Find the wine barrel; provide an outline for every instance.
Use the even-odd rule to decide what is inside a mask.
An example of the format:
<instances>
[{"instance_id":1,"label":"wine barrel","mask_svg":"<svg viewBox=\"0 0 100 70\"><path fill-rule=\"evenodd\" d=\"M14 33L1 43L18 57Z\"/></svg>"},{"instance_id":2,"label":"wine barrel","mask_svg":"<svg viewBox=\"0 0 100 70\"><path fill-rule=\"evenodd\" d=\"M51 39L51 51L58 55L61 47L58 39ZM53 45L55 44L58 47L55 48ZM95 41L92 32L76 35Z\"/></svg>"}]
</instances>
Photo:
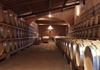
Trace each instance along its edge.
<instances>
[{"instance_id":1,"label":"wine barrel","mask_svg":"<svg viewBox=\"0 0 100 70\"><path fill-rule=\"evenodd\" d=\"M5 26L0 25L0 38L6 38L7 36L8 28L9 27Z\"/></svg>"},{"instance_id":2,"label":"wine barrel","mask_svg":"<svg viewBox=\"0 0 100 70\"><path fill-rule=\"evenodd\" d=\"M23 31L23 37L28 37L26 35L26 31Z\"/></svg>"},{"instance_id":3,"label":"wine barrel","mask_svg":"<svg viewBox=\"0 0 100 70\"><path fill-rule=\"evenodd\" d=\"M95 24L100 24L100 14L97 14L95 18Z\"/></svg>"},{"instance_id":4,"label":"wine barrel","mask_svg":"<svg viewBox=\"0 0 100 70\"><path fill-rule=\"evenodd\" d=\"M93 37L98 37L98 27L94 28L93 27L93 32L92 33Z\"/></svg>"},{"instance_id":5,"label":"wine barrel","mask_svg":"<svg viewBox=\"0 0 100 70\"><path fill-rule=\"evenodd\" d=\"M14 41L11 41L9 42L10 44L11 51L14 51L15 49L15 45Z\"/></svg>"},{"instance_id":6,"label":"wine barrel","mask_svg":"<svg viewBox=\"0 0 100 70\"><path fill-rule=\"evenodd\" d=\"M10 15L8 11L3 11L3 21L1 22L9 24L10 22Z\"/></svg>"},{"instance_id":7,"label":"wine barrel","mask_svg":"<svg viewBox=\"0 0 100 70\"><path fill-rule=\"evenodd\" d=\"M81 40L77 40L76 43L77 44L76 47L76 52L75 56L76 58L76 62L77 66L82 66L83 64L83 62L82 57L84 48L82 40L80 39Z\"/></svg>"},{"instance_id":8,"label":"wine barrel","mask_svg":"<svg viewBox=\"0 0 100 70\"><path fill-rule=\"evenodd\" d=\"M7 23L9 23L9 15L7 11L3 11L3 8L0 8L0 22Z\"/></svg>"},{"instance_id":9,"label":"wine barrel","mask_svg":"<svg viewBox=\"0 0 100 70\"><path fill-rule=\"evenodd\" d=\"M23 23L22 28L25 29L25 22L21 22Z\"/></svg>"},{"instance_id":10,"label":"wine barrel","mask_svg":"<svg viewBox=\"0 0 100 70\"><path fill-rule=\"evenodd\" d=\"M20 29L16 29L17 33L17 37L20 38L21 37L21 33Z\"/></svg>"},{"instance_id":11,"label":"wine barrel","mask_svg":"<svg viewBox=\"0 0 100 70\"><path fill-rule=\"evenodd\" d=\"M81 23L77 24L79 30L80 28L80 24Z\"/></svg>"},{"instance_id":12,"label":"wine barrel","mask_svg":"<svg viewBox=\"0 0 100 70\"><path fill-rule=\"evenodd\" d=\"M64 41L63 40L61 46L62 44L62 49L65 54L66 52L66 42Z\"/></svg>"},{"instance_id":13,"label":"wine barrel","mask_svg":"<svg viewBox=\"0 0 100 70\"><path fill-rule=\"evenodd\" d=\"M90 20L90 26L96 25L95 24L95 17L92 17Z\"/></svg>"},{"instance_id":14,"label":"wine barrel","mask_svg":"<svg viewBox=\"0 0 100 70\"><path fill-rule=\"evenodd\" d=\"M26 29L26 23L24 21L24 29Z\"/></svg>"},{"instance_id":15,"label":"wine barrel","mask_svg":"<svg viewBox=\"0 0 100 70\"><path fill-rule=\"evenodd\" d=\"M97 33L97 37L100 37L100 27L98 27Z\"/></svg>"},{"instance_id":16,"label":"wine barrel","mask_svg":"<svg viewBox=\"0 0 100 70\"><path fill-rule=\"evenodd\" d=\"M85 48L84 55L84 69L87 70L100 70L100 55L97 54L100 54L100 50L96 49L98 50L94 49L94 47L92 46L88 46ZM100 42L99 41L99 43L100 43ZM99 45L100 47L100 44Z\"/></svg>"},{"instance_id":17,"label":"wine barrel","mask_svg":"<svg viewBox=\"0 0 100 70\"><path fill-rule=\"evenodd\" d=\"M25 30L25 27L26 23L24 22L23 27Z\"/></svg>"},{"instance_id":18,"label":"wine barrel","mask_svg":"<svg viewBox=\"0 0 100 70\"><path fill-rule=\"evenodd\" d=\"M29 27L29 26L26 22L25 24L25 28L28 29Z\"/></svg>"},{"instance_id":19,"label":"wine barrel","mask_svg":"<svg viewBox=\"0 0 100 70\"><path fill-rule=\"evenodd\" d=\"M12 27L12 38L15 38L14 34L16 31L14 30L16 29Z\"/></svg>"},{"instance_id":20,"label":"wine barrel","mask_svg":"<svg viewBox=\"0 0 100 70\"><path fill-rule=\"evenodd\" d=\"M21 47L25 47L23 45L23 41L21 39L20 44L21 42Z\"/></svg>"},{"instance_id":21,"label":"wine barrel","mask_svg":"<svg viewBox=\"0 0 100 70\"><path fill-rule=\"evenodd\" d=\"M99 45L100 47L100 40L93 40L91 41L92 45L94 45L96 49L100 49Z\"/></svg>"},{"instance_id":22,"label":"wine barrel","mask_svg":"<svg viewBox=\"0 0 100 70\"><path fill-rule=\"evenodd\" d=\"M21 27L24 28L24 23L25 22L21 21Z\"/></svg>"},{"instance_id":23,"label":"wine barrel","mask_svg":"<svg viewBox=\"0 0 100 70\"><path fill-rule=\"evenodd\" d=\"M26 45L28 45L29 44L29 40L27 38L26 40Z\"/></svg>"},{"instance_id":24,"label":"wine barrel","mask_svg":"<svg viewBox=\"0 0 100 70\"><path fill-rule=\"evenodd\" d=\"M84 37L88 37L85 35L87 34L87 30L85 30Z\"/></svg>"},{"instance_id":25,"label":"wine barrel","mask_svg":"<svg viewBox=\"0 0 100 70\"><path fill-rule=\"evenodd\" d=\"M19 30L19 36L21 39L22 35L22 30Z\"/></svg>"},{"instance_id":26,"label":"wine barrel","mask_svg":"<svg viewBox=\"0 0 100 70\"><path fill-rule=\"evenodd\" d=\"M19 40L16 40L16 48L20 49L18 48L20 48L19 44Z\"/></svg>"},{"instance_id":27,"label":"wine barrel","mask_svg":"<svg viewBox=\"0 0 100 70\"><path fill-rule=\"evenodd\" d=\"M24 47L24 41L22 39L22 47Z\"/></svg>"},{"instance_id":28,"label":"wine barrel","mask_svg":"<svg viewBox=\"0 0 100 70\"><path fill-rule=\"evenodd\" d=\"M22 48L23 47L22 40L20 40L20 44Z\"/></svg>"},{"instance_id":29,"label":"wine barrel","mask_svg":"<svg viewBox=\"0 0 100 70\"><path fill-rule=\"evenodd\" d=\"M86 27L86 21L83 22L84 28Z\"/></svg>"},{"instance_id":30,"label":"wine barrel","mask_svg":"<svg viewBox=\"0 0 100 70\"><path fill-rule=\"evenodd\" d=\"M82 40L82 43L80 40L79 43L77 42L78 43L76 49L76 64L79 66L83 66L84 62L83 61L84 50L86 46L91 45L91 41L89 40Z\"/></svg>"},{"instance_id":31,"label":"wine barrel","mask_svg":"<svg viewBox=\"0 0 100 70\"><path fill-rule=\"evenodd\" d=\"M13 35L14 38L17 38L18 34L17 30L18 29L14 28Z\"/></svg>"},{"instance_id":32,"label":"wine barrel","mask_svg":"<svg viewBox=\"0 0 100 70\"><path fill-rule=\"evenodd\" d=\"M100 70L100 40L95 40L97 41L91 41L93 46L95 47L97 57L96 55L97 64L96 62L97 66L97 70ZM95 64L94 63L94 65L95 65Z\"/></svg>"},{"instance_id":33,"label":"wine barrel","mask_svg":"<svg viewBox=\"0 0 100 70\"><path fill-rule=\"evenodd\" d=\"M21 29L23 24L22 21L22 20L20 20L20 25L19 23L20 27Z\"/></svg>"},{"instance_id":34,"label":"wine barrel","mask_svg":"<svg viewBox=\"0 0 100 70\"><path fill-rule=\"evenodd\" d=\"M100 24L100 13L98 16L98 24Z\"/></svg>"},{"instance_id":35,"label":"wine barrel","mask_svg":"<svg viewBox=\"0 0 100 70\"><path fill-rule=\"evenodd\" d=\"M83 23L80 23L80 29L84 27L83 26L82 27Z\"/></svg>"},{"instance_id":36,"label":"wine barrel","mask_svg":"<svg viewBox=\"0 0 100 70\"><path fill-rule=\"evenodd\" d=\"M13 14L10 14L10 23L11 25L15 25L15 19Z\"/></svg>"},{"instance_id":37,"label":"wine barrel","mask_svg":"<svg viewBox=\"0 0 100 70\"><path fill-rule=\"evenodd\" d=\"M21 45L21 41L19 40L17 41L18 47L19 48L23 47Z\"/></svg>"},{"instance_id":38,"label":"wine barrel","mask_svg":"<svg viewBox=\"0 0 100 70\"><path fill-rule=\"evenodd\" d=\"M0 42L0 56L2 56L4 51L4 49L3 42Z\"/></svg>"},{"instance_id":39,"label":"wine barrel","mask_svg":"<svg viewBox=\"0 0 100 70\"><path fill-rule=\"evenodd\" d=\"M70 57L70 52L71 42L72 41L68 40L66 46L67 44L67 49L66 47L67 51L68 52L66 52L68 57L69 55Z\"/></svg>"},{"instance_id":40,"label":"wine barrel","mask_svg":"<svg viewBox=\"0 0 100 70\"><path fill-rule=\"evenodd\" d=\"M93 30L92 29L88 29L88 37L92 37L93 33L92 35Z\"/></svg>"},{"instance_id":41,"label":"wine barrel","mask_svg":"<svg viewBox=\"0 0 100 70\"><path fill-rule=\"evenodd\" d=\"M17 24L19 28L20 26L20 19L16 20L19 22Z\"/></svg>"},{"instance_id":42,"label":"wine barrel","mask_svg":"<svg viewBox=\"0 0 100 70\"><path fill-rule=\"evenodd\" d=\"M82 37L84 37L84 35L85 31L82 31Z\"/></svg>"},{"instance_id":43,"label":"wine barrel","mask_svg":"<svg viewBox=\"0 0 100 70\"><path fill-rule=\"evenodd\" d=\"M70 70L73 70L73 65L71 61L70 63L70 68L69 66Z\"/></svg>"},{"instance_id":44,"label":"wine barrel","mask_svg":"<svg viewBox=\"0 0 100 70\"><path fill-rule=\"evenodd\" d=\"M14 40L15 48L17 51L18 49L18 44L17 39L15 42Z\"/></svg>"},{"instance_id":45,"label":"wine barrel","mask_svg":"<svg viewBox=\"0 0 100 70\"><path fill-rule=\"evenodd\" d=\"M24 39L24 46L26 46L26 41Z\"/></svg>"},{"instance_id":46,"label":"wine barrel","mask_svg":"<svg viewBox=\"0 0 100 70\"><path fill-rule=\"evenodd\" d=\"M12 27L8 27L7 36L8 38L12 38L13 30L13 28Z\"/></svg>"},{"instance_id":47,"label":"wine barrel","mask_svg":"<svg viewBox=\"0 0 100 70\"><path fill-rule=\"evenodd\" d=\"M22 27L21 23L21 19L19 19L18 22L20 29Z\"/></svg>"},{"instance_id":48,"label":"wine barrel","mask_svg":"<svg viewBox=\"0 0 100 70\"><path fill-rule=\"evenodd\" d=\"M4 18L3 12L3 8L0 8L0 22L3 22Z\"/></svg>"},{"instance_id":49,"label":"wine barrel","mask_svg":"<svg viewBox=\"0 0 100 70\"><path fill-rule=\"evenodd\" d=\"M77 46L76 41L76 39L71 41L71 46L69 50L70 54L70 58L73 60L74 59L75 60L76 47Z\"/></svg>"},{"instance_id":50,"label":"wine barrel","mask_svg":"<svg viewBox=\"0 0 100 70\"><path fill-rule=\"evenodd\" d=\"M23 30L20 30L20 37L23 37Z\"/></svg>"},{"instance_id":51,"label":"wine barrel","mask_svg":"<svg viewBox=\"0 0 100 70\"><path fill-rule=\"evenodd\" d=\"M10 51L10 43L8 41L4 41L3 44L4 48L4 52L7 53L11 52Z\"/></svg>"},{"instance_id":52,"label":"wine barrel","mask_svg":"<svg viewBox=\"0 0 100 70\"><path fill-rule=\"evenodd\" d=\"M87 28L88 26L88 24L89 20L88 21L87 19L85 24Z\"/></svg>"},{"instance_id":53,"label":"wine barrel","mask_svg":"<svg viewBox=\"0 0 100 70\"><path fill-rule=\"evenodd\" d=\"M18 19L16 15L14 18L15 22L15 26L19 27L18 26Z\"/></svg>"},{"instance_id":54,"label":"wine barrel","mask_svg":"<svg viewBox=\"0 0 100 70\"><path fill-rule=\"evenodd\" d=\"M27 35L27 31L25 31L25 37L29 37Z\"/></svg>"}]
</instances>

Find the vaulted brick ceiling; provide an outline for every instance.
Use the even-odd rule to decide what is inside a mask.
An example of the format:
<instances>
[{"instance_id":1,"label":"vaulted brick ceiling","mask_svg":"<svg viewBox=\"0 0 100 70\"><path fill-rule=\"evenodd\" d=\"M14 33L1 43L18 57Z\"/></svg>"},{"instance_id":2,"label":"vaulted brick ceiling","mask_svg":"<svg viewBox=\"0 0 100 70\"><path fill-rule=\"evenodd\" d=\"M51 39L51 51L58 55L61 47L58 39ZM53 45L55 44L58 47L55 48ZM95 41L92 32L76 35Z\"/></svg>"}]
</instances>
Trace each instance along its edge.
<instances>
[{"instance_id":1,"label":"vaulted brick ceiling","mask_svg":"<svg viewBox=\"0 0 100 70\"><path fill-rule=\"evenodd\" d=\"M17 13L19 17L23 17L26 18L32 16L34 17L34 14L37 18L38 17L45 15L49 12L53 12L64 11L64 9L67 9L75 7L74 6L79 4L79 1L78 3L79 0L2 0L0 1L4 6L4 8L5 10L10 9L16 13Z\"/></svg>"}]
</instances>

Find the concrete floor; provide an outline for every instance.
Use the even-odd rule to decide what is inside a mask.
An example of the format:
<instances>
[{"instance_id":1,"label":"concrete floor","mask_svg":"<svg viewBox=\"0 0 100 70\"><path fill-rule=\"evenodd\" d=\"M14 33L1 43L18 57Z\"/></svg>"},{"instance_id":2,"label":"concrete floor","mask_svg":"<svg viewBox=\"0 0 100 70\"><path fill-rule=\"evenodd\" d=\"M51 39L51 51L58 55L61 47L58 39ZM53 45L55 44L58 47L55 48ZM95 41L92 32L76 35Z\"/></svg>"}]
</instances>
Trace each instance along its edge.
<instances>
[{"instance_id":1,"label":"concrete floor","mask_svg":"<svg viewBox=\"0 0 100 70\"><path fill-rule=\"evenodd\" d=\"M55 45L55 43L51 42L47 43L43 43L40 45L35 45L22 51L19 53L18 53L10 58L11 59L8 59L2 62L0 62L0 70L70 70L69 68L69 64L68 66L66 59L64 59L63 55L60 53L58 49Z\"/></svg>"}]
</instances>

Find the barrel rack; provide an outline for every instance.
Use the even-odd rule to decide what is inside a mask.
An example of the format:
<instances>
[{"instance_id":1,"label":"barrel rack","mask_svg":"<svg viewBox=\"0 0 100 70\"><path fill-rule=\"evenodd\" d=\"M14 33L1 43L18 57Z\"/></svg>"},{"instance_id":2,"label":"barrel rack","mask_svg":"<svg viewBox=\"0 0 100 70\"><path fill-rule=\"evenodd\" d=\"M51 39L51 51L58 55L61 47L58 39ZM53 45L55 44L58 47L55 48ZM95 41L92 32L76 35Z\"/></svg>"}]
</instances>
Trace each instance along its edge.
<instances>
[{"instance_id":1,"label":"barrel rack","mask_svg":"<svg viewBox=\"0 0 100 70\"><path fill-rule=\"evenodd\" d=\"M19 52L23 49L24 49L32 45L33 45L34 41L35 41L35 37L34 28L28 24L26 22L23 18L18 18L16 14L12 12L11 12L8 10L3 10L2 6L0 9L0 60L2 60L2 59L10 57L12 54Z\"/></svg>"},{"instance_id":2,"label":"barrel rack","mask_svg":"<svg viewBox=\"0 0 100 70\"><path fill-rule=\"evenodd\" d=\"M59 40L57 42L58 48L59 46L61 50L62 49L63 54L65 54L69 64L70 62L71 64L72 70L100 70L100 54L99 56L100 52L100 3L98 3L98 4L94 6L90 9L84 13L82 14L78 17L77 18L75 21L75 24L73 26L69 27L68 37L70 37L70 38ZM67 49L65 53L64 50L66 49ZM62 48L60 47L64 47L65 45L65 48Z\"/></svg>"},{"instance_id":3,"label":"barrel rack","mask_svg":"<svg viewBox=\"0 0 100 70\"><path fill-rule=\"evenodd\" d=\"M94 41L96 40L92 40L78 39L74 39L66 38L64 39L56 39L56 44L61 52L67 60L68 64L70 64L71 70L100 70L100 46L99 48L100 44L100 41L98 40Z\"/></svg>"},{"instance_id":4,"label":"barrel rack","mask_svg":"<svg viewBox=\"0 0 100 70\"><path fill-rule=\"evenodd\" d=\"M91 39L91 40L95 39L93 40L100 39L100 32L99 34L100 30L100 3L98 3L98 4L87 11L79 16L76 20L74 25L70 27L69 36L74 37L72 38L85 39Z\"/></svg>"}]
</instances>

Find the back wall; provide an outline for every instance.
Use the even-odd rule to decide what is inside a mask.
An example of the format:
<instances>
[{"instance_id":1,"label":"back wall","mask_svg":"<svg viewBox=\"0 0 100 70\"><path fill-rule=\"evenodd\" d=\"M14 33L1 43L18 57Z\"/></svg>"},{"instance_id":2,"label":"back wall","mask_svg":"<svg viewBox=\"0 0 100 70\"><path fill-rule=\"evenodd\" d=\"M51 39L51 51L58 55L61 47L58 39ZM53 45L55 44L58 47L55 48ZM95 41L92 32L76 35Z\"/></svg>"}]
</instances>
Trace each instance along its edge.
<instances>
[{"instance_id":1,"label":"back wall","mask_svg":"<svg viewBox=\"0 0 100 70\"><path fill-rule=\"evenodd\" d=\"M50 36L48 37L57 36L66 36L67 30L67 26L65 25L52 25L53 29L54 30L50 31L48 29L49 25L39 25L39 32L40 36Z\"/></svg>"}]
</instances>

